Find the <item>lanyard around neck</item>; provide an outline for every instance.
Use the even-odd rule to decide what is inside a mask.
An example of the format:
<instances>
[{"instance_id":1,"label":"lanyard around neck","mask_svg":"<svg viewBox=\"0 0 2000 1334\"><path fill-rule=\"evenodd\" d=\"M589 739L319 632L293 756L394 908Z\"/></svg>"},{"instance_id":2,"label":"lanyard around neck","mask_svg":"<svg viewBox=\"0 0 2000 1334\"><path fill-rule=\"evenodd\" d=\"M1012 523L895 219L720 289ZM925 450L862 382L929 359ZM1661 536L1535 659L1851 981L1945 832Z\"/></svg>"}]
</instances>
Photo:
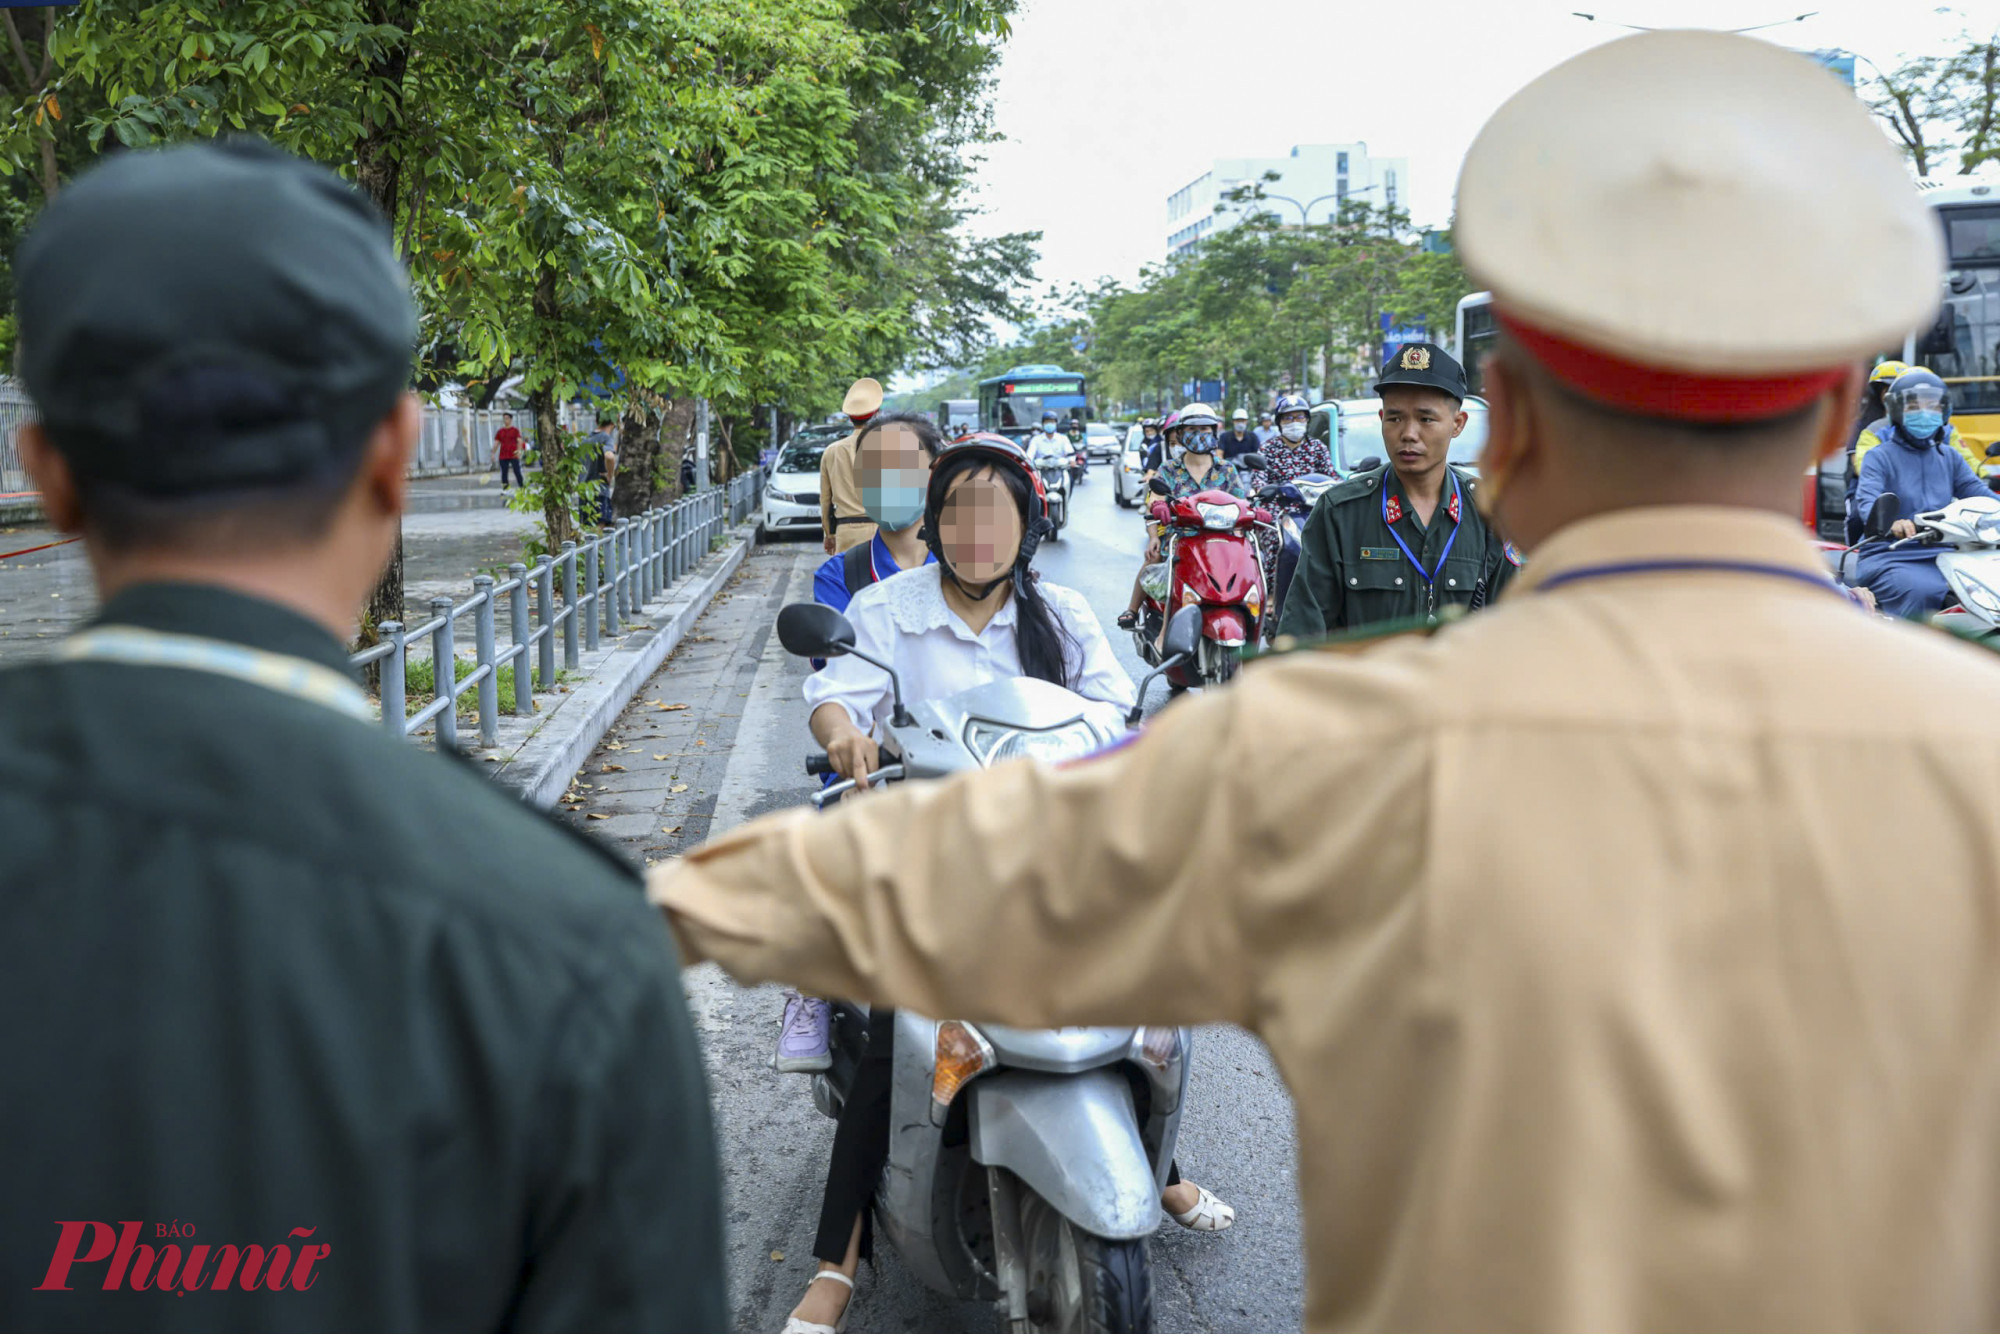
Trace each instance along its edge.
<instances>
[{"instance_id":1,"label":"lanyard around neck","mask_svg":"<svg viewBox=\"0 0 2000 1334\"><path fill-rule=\"evenodd\" d=\"M239 644L195 636L152 631L135 627L108 625L88 629L63 640L52 656L58 660L108 662L127 666L176 668L228 677L311 702L366 722L376 722L376 713L361 689L341 673L316 663Z\"/></svg>"},{"instance_id":2,"label":"lanyard around neck","mask_svg":"<svg viewBox=\"0 0 2000 1334\"><path fill-rule=\"evenodd\" d=\"M1435 571L1426 572L1418 558L1394 527L1389 518L1389 487L1385 480L1382 490L1382 518L1394 541L1427 584L1433 583ZM1454 520L1453 528L1438 559L1436 568L1440 569L1449 556L1462 525ZM1445 510L1450 502L1442 492L1439 499L1438 510ZM1452 486L1455 492L1457 482L1453 475Z\"/></svg>"}]
</instances>

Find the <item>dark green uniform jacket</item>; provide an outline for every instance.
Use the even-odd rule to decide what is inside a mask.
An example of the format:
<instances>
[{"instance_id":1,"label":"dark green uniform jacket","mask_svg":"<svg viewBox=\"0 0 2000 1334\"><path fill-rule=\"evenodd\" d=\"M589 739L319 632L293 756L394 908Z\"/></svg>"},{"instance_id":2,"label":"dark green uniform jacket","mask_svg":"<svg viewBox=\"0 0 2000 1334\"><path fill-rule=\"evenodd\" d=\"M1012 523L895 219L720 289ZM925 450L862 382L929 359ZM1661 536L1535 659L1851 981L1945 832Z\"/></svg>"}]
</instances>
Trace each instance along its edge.
<instances>
[{"instance_id":1,"label":"dark green uniform jacket","mask_svg":"<svg viewBox=\"0 0 2000 1334\"><path fill-rule=\"evenodd\" d=\"M1390 621L1435 617L1445 605L1470 605L1483 584L1480 605L1490 604L1517 569L1518 561L1478 513L1472 497L1478 481L1470 474L1451 469L1439 504L1428 525L1419 525L1392 466L1354 475L1328 491L1317 502L1303 527L1301 555L1281 611L1279 634L1305 639Z\"/></svg>"},{"instance_id":2,"label":"dark green uniform jacket","mask_svg":"<svg viewBox=\"0 0 2000 1334\"><path fill-rule=\"evenodd\" d=\"M502 794L485 776L321 704L206 671L66 661L0 671L0 1330L241 1334L667 1333L726 1329L717 1169L702 1070L665 926L628 868ZM105 622L238 642L346 671L341 645L316 625L280 607L209 588L157 584L127 591L105 606Z\"/></svg>"}]
</instances>

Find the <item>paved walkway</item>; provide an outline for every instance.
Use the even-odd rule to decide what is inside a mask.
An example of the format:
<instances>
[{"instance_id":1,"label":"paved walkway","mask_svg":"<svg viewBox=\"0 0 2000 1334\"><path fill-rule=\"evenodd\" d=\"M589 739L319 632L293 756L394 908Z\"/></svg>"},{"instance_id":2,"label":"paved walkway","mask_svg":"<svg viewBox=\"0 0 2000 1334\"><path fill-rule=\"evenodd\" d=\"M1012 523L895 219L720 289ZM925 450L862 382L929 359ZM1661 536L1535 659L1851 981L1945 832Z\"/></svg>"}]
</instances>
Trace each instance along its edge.
<instances>
[{"instance_id":1,"label":"paved walkway","mask_svg":"<svg viewBox=\"0 0 2000 1334\"><path fill-rule=\"evenodd\" d=\"M412 506L404 521L406 624L428 618L428 598L441 594L463 597L470 593L472 576L483 571L504 578L507 563L524 559L525 542L538 528L538 515L507 510L495 476L434 478L412 484ZM32 657L47 643L96 612L90 569L80 542L0 560L0 662ZM0 527L0 554L62 540L52 529L37 527Z\"/></svg>"}]
</instances>

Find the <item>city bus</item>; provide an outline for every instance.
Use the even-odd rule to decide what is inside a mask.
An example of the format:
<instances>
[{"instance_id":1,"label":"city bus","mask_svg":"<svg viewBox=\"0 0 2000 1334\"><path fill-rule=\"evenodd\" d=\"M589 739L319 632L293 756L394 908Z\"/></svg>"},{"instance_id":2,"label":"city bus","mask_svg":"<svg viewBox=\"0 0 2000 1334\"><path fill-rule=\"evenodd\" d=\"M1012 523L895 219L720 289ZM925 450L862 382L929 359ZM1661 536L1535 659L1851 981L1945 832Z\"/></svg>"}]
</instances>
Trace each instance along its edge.
<instances>
[{"instance_id":1,"label":"city bus","mask_svg":"<svg viewBox=\"0 0 2000 1334\"><path fill-rule=\"evenodd\" d=\"M1035 429L1045 411L1052 411L1065 422L1072 418L1083 422L1086 412L1085 376L1051 365L1022 365L978 383L978 421L980 430L1000 433L1018 441Z\"/></svg>"},{"instance_id":2,"label":"city bus","mask_svg":"<svg viewBox=\"0 0 2000 1334\"><path fill-rule=\"evenodd\" d=\"M1930 329L1913 334L1903 349L1902 360L1934 370L1950 387L1953 421L1966 441L1980 453L2000 438L2000 177L1957 178L1918 181L1940 222L1947 253L1947 274L1939 317Z\"/></svg>"},{"instance_id":3,"label":"city bus","mask_svg":"<svg viewBox=\"0 0 2000 1334\"><path fill-rule=\"evenodd\" d=\"M1468 393L1483 396L1483 361L1497 337L1498 327L1491 308L1491 292L1477 292L1462 298L1458 304L1456 314L1454 352L1466 374Z\"/></svg>"}]
</instances>

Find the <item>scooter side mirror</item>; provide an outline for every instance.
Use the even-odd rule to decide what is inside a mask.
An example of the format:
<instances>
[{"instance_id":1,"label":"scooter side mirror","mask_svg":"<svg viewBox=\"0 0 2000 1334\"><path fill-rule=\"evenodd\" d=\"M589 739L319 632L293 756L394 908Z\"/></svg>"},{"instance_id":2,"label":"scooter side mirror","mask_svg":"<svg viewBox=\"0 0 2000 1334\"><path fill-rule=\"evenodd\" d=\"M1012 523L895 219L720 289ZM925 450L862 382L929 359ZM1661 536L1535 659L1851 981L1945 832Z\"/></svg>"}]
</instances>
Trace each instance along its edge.
<instances>
[{"instance_id":1,"label":"scooter side mirror","mask_svg":"<svg viewBox=\"0 0 2000 1334\"><path fill-rule=\"evenodd\" d=\"M1151 493L1163 497L1171 496L1171 486L1163 479L1156 475L1149 479L1148 488Z\"/></svg>"},{"instance_id":2,"label":"scooter side mirror","mask_svg":"<svg viewBox=\"0 0 2000 1334\"><path fill-rule=\"evenodd\" d=\"M1281 488L1275 484L1269 484L1260 488L1256 494L1258 500L1268 503L1277 499Z\"/></svg>"},{"instance_id":3,"label":"scooter side mirror","mask_svg":"<svg viewBox=\"0 0 2000 1334\"><path fill-rule=\"evenodd\" d=\"M777 630L782 646L794 656L827 658L845 655L855 646L856 638L853 626L841 612L817 602L786 604L777 616Z\"/></svg>"},{"instance_id":4,"label":"scooter side mirror","mask_svg":"<svg viewBox=\"0 0 2000 1334\"><path fill-rule=\"evenodd\" d=\"M1260 452L1253 451L1240 456L1237 460L1238 466L1245 469L1263 471L1269 468L1268 459Z\"/></svg>"},{"instance_id":5,"label":"scooter side mirror","mask_svg":"<svg viewBox=\"0 0 2000 1334\"><path fill-rule=\"evenodd\" d=\"M1384 459L1379 456L1369 456L1362 459L1355 465L1354 472L1358 473L1378 470L1384 466Z\"/></svg>"},{"instance_id":6,"label":"scooter side mirror","mask_svg":"<svg viewBox=\"0 0 2000 1334\"><path fill-rule=\"evenodd\" d=\"M1996 440L1985 449L1984 455L1989 458L2000 456L2000 440Z\"/></svg>"},{"instance_id":7,"label":"scooter side mirror","mask_svg":"<svg viewBox=\"0 0 2000 1334\"><path fill-rule=\"evenodd\" d=\"M1199 642L1202 622L1200 606L1189 605L1182 608L1171 617L1168 623L1162 644L1164 658L1171 659L1188 657L1194 653Z\"/></svg>"},{"instance_id":8,"label":"scooter side mirror","mask_svg":"<svg viewBox=\"0 0 2000 1334\"><path fill-rule=\"evenodd\" d=\"M1864 534L1869 537L1880 538L1888 536L1895 521L1900 518L1900 498L1893 492L1883 492L1878 495L1872 504L1864 525Z\"/></svg>"}]
</instances>

